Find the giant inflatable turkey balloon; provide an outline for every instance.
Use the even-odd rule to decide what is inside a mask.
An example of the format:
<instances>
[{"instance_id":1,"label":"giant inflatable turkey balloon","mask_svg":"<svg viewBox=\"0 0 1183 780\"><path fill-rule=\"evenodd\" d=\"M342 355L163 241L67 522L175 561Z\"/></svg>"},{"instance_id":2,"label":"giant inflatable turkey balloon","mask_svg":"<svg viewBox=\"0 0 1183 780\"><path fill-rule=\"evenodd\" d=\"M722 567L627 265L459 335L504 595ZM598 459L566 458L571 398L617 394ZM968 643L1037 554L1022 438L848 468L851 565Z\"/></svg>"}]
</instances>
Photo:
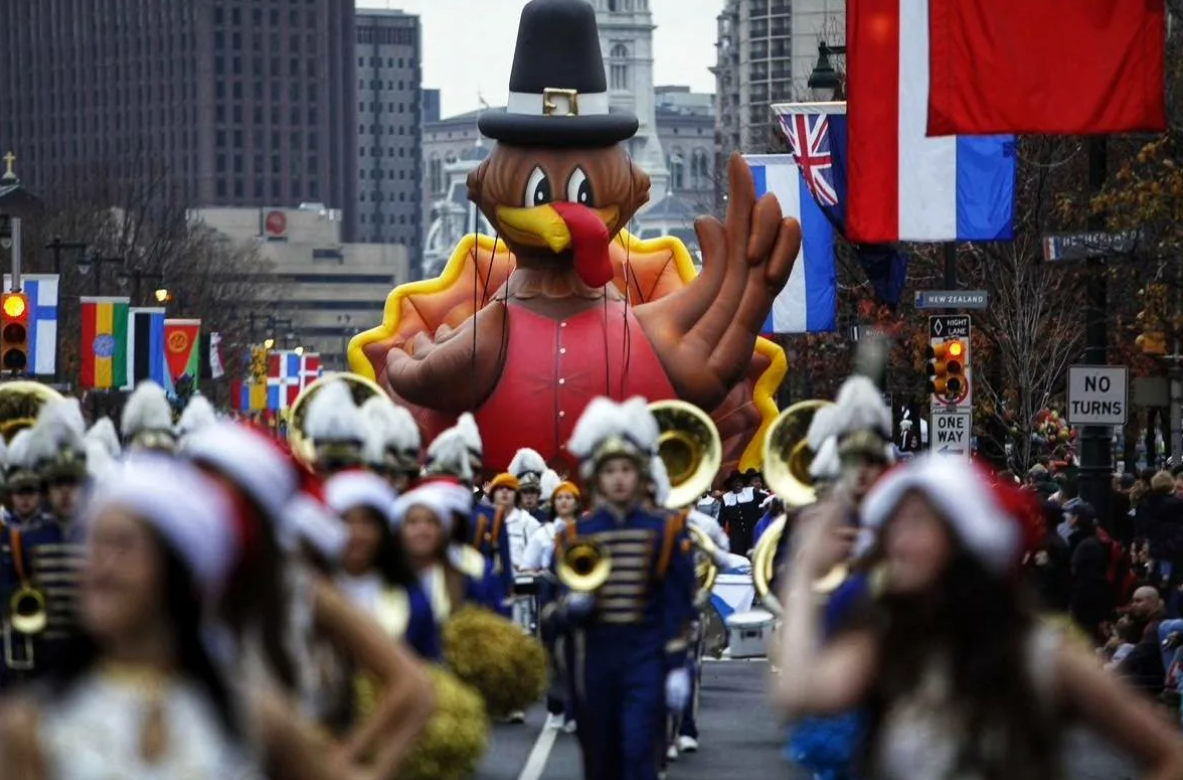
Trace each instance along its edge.
<instances>
[{"instance_id":1,"label":"giant inflatable turkey balloon","mask_svg":"<svg viewBox=\"0 0 1183 780\"><path fill-rule=\"evenodd\" d=\"M594 9L584 0L532 0L522 10L506 110L482 113L478 126L496 145L468 179L468 195L487 218L496 235L470 235L460 242L439 278L401 285L387 297L382 324L353 338L348 352L353 370L382 384L396 401L412 408L428 440L466 411L472 411L483 435L485 468L505 469L517 448L532 447L554 465L567 463L563 447L586 404L599 394L621 400L638 394L650 400L683 399L711 413L723 437L727 466L759 467L760 434L777 412L773 398L787 367L781 349L758 335L778 292L784 287L800 247L800 228L769 194L757 200L751 171L737 153L728 161L730 194L725 222L704 216L695 222L704 266L697 275L684 244L672 237L641 241L623 229L649 199L649 179L631 160L624 144L638 131L636 116L610 109Z\"/></svg>"}]
</instances>

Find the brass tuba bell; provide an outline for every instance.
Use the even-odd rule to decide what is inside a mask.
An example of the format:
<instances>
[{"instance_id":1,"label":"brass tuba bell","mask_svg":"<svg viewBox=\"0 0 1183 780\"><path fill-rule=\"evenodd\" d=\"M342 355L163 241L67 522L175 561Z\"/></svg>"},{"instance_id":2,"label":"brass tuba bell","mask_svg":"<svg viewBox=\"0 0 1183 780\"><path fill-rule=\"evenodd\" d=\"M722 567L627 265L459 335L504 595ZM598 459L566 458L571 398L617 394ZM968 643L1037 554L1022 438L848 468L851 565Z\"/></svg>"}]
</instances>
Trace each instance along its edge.
<instances>
[{"instance_id":1,"label":"brass tuba bell","mask_svg":"<svg viewBox=\"0 0 1183 780\"><path fill-rule=\"evenodd\" d=\"M808 443L808 431L815 415L823 408L834 406L831 402L823 400L809 400L792 405L778 416L768 429L763 448L764 477L769 488L789 507L799 507L814 503L817 499L817 493L810 471L815 455Z\"/></svg>"},{"instance_id":2,"label":"brass tuba bell","mask_svg":"<svg viewBox=\"0 0 1183 780\"><path fill-rule=\"evenodd\" d=\"M312 466L317 460L315 442L305 434L304 427L308 403L315 394L330 381L345 381L350 387L355 404L359 407L371 397L388 395L377 383L360 375L351 373L334 373L324 375L307 386L297 397L291 406L288 427L288 439L293 455L307 466Z\"/></svg>"},{"instance_id":3,"label":"brass tuba bell","mask_svg":"<svg viewBox=\"0 0 1183 780\"><path fill-rule=\"evenodd\" d=\"M51 400L60 400L64 397L55 390L47 385L38 382L26 380L9 381L0 384L0 433L6 442L10 442L19 431L33 426L43 406Z\"/></svg>"},{"instance_id":4,"label":"brass tuba bell","mask_svg":"<svg viewBox=\"0 0 1183 780\"><path fill-rule=\"evenodd\" d=\"M556 569L557 576L561 583L573 591L583 593L592 593L598 590L608 579L611 569L611 563L606 549L598 542L588 539L577 539L564 548Z\"/></svg>"},{"instance_id":5,"label":"brass tuba bell","mask_svg":"<svg viewBox=\"0 0 1183 780\"><path fill-rule=\"evenodd\" d=\"M816 454L808 445L809 428L818 411L834 404L824 400L809 400L792 405L778 416L769 428L764 445L764 476L769 487L784 503L787 509L797 509L817 502L818 493L809 470ZM777 552L787 528L787 516L782 516L769 526L759 540L753 554L752 579L758 597L767 609L778 616L783 612L773 588ZM845 565L840 565L814 583L815 593L830 593L846 579L847 571Z\"/></svg>"},{"instance_id":6,"label":"brass tuba bell","mask_svg":"<svg viewBox=\"0 0 1183 780\"><path fill-rule=\"evenodd\" d=\"M670 480L670 491L665 504L667 508L678 509L692 504L711 487L722 463L722 442L716 426L708 415L696 406L682 401L673 400L650 403L649 408L659 426L658 454L665 466Z\"/></svg>"}]
</instances>

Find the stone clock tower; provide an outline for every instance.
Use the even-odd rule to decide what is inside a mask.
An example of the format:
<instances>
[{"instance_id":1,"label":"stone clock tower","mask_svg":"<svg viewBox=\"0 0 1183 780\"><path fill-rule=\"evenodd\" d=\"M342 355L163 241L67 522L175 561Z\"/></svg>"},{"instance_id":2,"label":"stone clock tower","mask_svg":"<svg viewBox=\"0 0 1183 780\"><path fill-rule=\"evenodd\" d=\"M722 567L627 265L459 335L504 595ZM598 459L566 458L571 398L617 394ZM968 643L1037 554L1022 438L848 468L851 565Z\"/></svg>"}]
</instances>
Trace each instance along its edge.
<instances>
[{"instance_id":1,"label":"stone clock tower","mask_svg":"<svg viewBox=\"0 0 1183 780\"><path fill-rule=\"evenodd\" d=\"M652 182L650 204L655 203L667 195L669 187L669 173L656 128L653 64L653 23L648 0L591 0L595 7L602 51L606 69L611 108L630 111L638 117L639 128L635 137L626 142L633 160L649 175Z\"/></svg>"}]
</instances>

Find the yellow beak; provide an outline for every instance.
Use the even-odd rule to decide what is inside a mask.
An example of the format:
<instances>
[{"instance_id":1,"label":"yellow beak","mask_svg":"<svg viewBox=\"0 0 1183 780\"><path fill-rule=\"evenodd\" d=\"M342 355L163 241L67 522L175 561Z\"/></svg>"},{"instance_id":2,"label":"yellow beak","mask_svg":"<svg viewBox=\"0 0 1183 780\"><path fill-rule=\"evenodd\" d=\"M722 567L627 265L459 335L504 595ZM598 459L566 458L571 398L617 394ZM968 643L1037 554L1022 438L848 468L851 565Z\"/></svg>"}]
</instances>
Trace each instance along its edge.
<instances>
[{"instance_id":1,"label":"yellow beak","mask_svg":"<svg viewBox=\"0 0 1183 780\"><path fill-rule=\"evenodd\" d=\"M568 249L571 241L571 235L565 222L556 210L548 205L526 208L519 208L499 206L496 211L498 221L505 234L514 242L538 247L547 246L556 254Z\"/></svg>"},{"instance_id":2,"label":"yellow beak","mask_svg":"<svg viewBox=\"0 0 1183 780\"><path fill-rule=\"evenodd\" d=\"M499 226L508 239L518 244L540 248L546 247L557 254L570 248L571 234L565 222L556 209L548 205L520 208L501 206L497 207L496 214ZM619 213L619 209L614 206L595 210L612 235Z\"/></svg>"}]
</instances>

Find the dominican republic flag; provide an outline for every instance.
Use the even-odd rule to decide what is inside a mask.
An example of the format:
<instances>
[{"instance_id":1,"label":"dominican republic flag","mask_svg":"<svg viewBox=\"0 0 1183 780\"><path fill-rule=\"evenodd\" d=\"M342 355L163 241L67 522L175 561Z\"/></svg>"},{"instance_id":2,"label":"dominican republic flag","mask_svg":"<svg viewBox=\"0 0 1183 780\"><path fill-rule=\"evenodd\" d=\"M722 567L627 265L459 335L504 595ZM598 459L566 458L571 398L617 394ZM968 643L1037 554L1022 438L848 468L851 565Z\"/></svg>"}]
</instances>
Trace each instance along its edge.
<instances>
[{"instance_id":1,"label":"dominican republic flag","mask_svg":"<svg viewBox=\"0 0 1183 780\"><path fill-rule=\"evenodd\" d=\"M849 0L847 7L849 166L848 238L855 243L975 241L1013 240L1016 165L1015 139L1012 135L927 137L930 72L928 0Z\"/></svg>"},{"instance_id":2,"label":"dominican republic flag","mask_svg":"<svg viewBox=\"0 0 1183 780\"><path fill-rule=\"evenodd\" d=\"M267 383L268 393L267 409L275 411L291 408L301 389L301 356L292 351L272 351L269 356Z\"/></svg>"},{"instance_id":3,"label":"dominican republic flag","mask_svg":"<svg viewBox=\"0 0 1183 780\"><path fill-rule=\"evenodd\" d=\"M815 201L837 232L847 238L847 210L848 128L845 102L773 104L772 108L793 155ZM859 244L850 242L871 285L877 301L893 308L898 305L906 282L907 258L895 244Z\"/></svg>"},{"instance_id":4,"label":"dominican republic flag","mask_svg":"<svg viewBox=\"0 0 1183 780\"><path fill-rule=\"evenodd\" d=\"M305 389L311 384L322 376L322 369L320 355L317 353L305 353L300 356L301 360L300 375L300 387L301 391Z\"/></svg>"},{"instance_id":5,"label":"dominican republic flag","mask_svg":"<svg viewBox=\"0 0 1183 780\"><path fill-rule=\"evenodd\" d=\"M59 281L58 274L22 274L22 290L28 297L30 309L29 350L29 365L34 375L54 375L56 366ZM4 291L12 291L12 276L4 274Z\"/></svg>"},{"instance_id":6,"label":"dominican republic flag","mask_svg":"<svg viewBox=\"0 0 1183 780\"><path fill-rule=\"evenodd\" d=\"M770 193L776 195L784 216L798 218L802 228L802 247L786 285L773 303L773 308L762 329L763 333L799 333L832 331L836 329L837 277L834 249L834 228L810 192L809 177L802 174L793 155L752 155L744 156L753 174L757 197Z\"/></svg>"}]
</instances>

